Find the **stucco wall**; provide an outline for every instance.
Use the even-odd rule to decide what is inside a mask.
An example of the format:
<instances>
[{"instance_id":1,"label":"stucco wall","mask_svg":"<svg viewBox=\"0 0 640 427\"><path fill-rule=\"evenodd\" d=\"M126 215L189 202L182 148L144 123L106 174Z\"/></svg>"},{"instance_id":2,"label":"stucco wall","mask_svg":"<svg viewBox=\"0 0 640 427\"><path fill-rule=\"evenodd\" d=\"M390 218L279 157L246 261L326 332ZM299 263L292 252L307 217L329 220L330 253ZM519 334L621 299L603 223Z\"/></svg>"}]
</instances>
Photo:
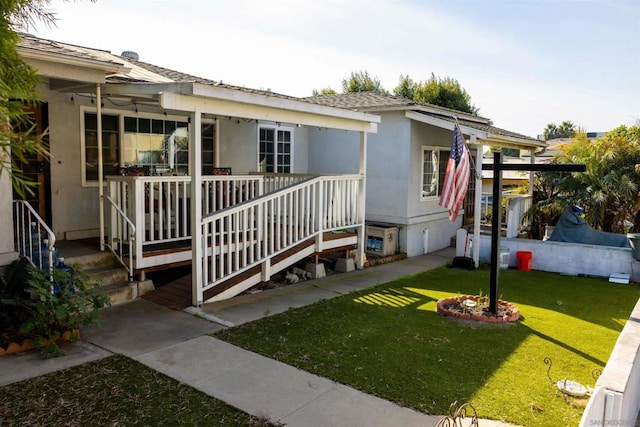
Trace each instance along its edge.
<instances>
[{"instance_id":1,"label":"stucco wall","mask_svg":"<svg viewBox=\"0 0 640 427\"><path fill-rule=\"evenodd\" d=\"M354 174L358 173L359 168L360 134L356 132L341 131L330 129L306 128L309 142L308 147L308 171L312 174ZM371 138L372 134L367 137Z\"/></svg>"},{"instance_id":2,"label":"stucco wall","mask_svg":"<svg viewBox=\"0 0 640 427\"><path fill-rule=\"evenodd\" d=\"M441 214L446 211L438 205L439 200L438 196L427 200L421 200L421 191L422 179L421 175L422 167L422 152L423 146L432 146L450 148L451 144L452 132L447 130L417 122L411 120L411 157L410 170L412 171L409 182L408 215L409 218L418 218L426 215Z\"/></svg>"},{"instance_id":3,"label":"stucco wall","mask_svg":"<svg viewBox=\"0 0 640 427\"><path fill-rule=\"evenodd\" d=\"M366 209L367 220L388 223L404 223L406 217L407 193L409 124L402 113L395 112L381 114L381 123L378 127L378 133L367 135L367 155L366 176L367 180ZM358 173L360 154L360 135L356 132L311 129L310 133L309 168L311 173Z\"/></svg>"},{"instance_id":4,"label":"stucco wall","mask_svg":"<svg viewBox=\"0 0 640 427\"><path fill-rule=\"evenodd\" d=\"M608 277L613 273L621 273L630 274L632 281L640 281L640 261L633 260L631 248L623 248L549 241L513 238L502 238L499 246L510 248L510 267L517 267L517 251L532 251L532 269L571 275L583 275L603 277ZM491 251L491 237L487 235L481 235L480 258L483 262L489 262Z\"/></svg>"},{"instance_id":5,"label":"stucco wall","mask_svg":"<svg viewBox=\"0 0 640 427\"><path fill-rule=\"evenodd\" d=\"M0 176L0 217L5 221L9 221L12 217L12 190L9 175L7 170L4 170ZM16 259L17 255L14 251L13 232L13 228L11 227L4 226L0 228L0 272L2 271L2 267L9 264Z\"/></svg>"},{"instance_id":6,"label":"stucco wall","mask_svg":"<svg viewBox=\"0 0 640 427\"><path fill-rule=\"evenodd\" d=\"M460 226L461 219L459 217L454 224L445 215L445 218L435 219L412 224L402 228L405 233L401 232L400 244L403 251L410 257L432 252L451 246L451 237L455 236L456 232Z\"/></svg>"},{"instance_id":7,"label":"stucco wall","mask_svg":"<svg viewBox=\"0 0 640 427\"><path fill-rule=\"evenodd\" d=\"M49 104L49 133L51 160L52 229L55 233L57 239L65 239L67 232L73 236L74 232L78 232L77 237L81 237L98 234L98 186L88 187L82 187L80 120L80 106L91 106L90 100L75 96L72 103L70 95L52 92L48 92L45 97Z\"/></svg>"},{"instance_id":8,"label":"stucco wall","mask_svg":"<svg viewBox=\"0 0 640 427\"><path fill-rule=\"evenodd\" d=\"M258 125L275 125L270 122L262 122L258 123L254 120L247 121L235 118L221 118L219 123L220 135L220 167L232 167L233 174L240 175L257 171L258 147ZM293 131L293 173L308 173L308 130L304 128L299 128L293 125L283 123L281 126L289 128Z\"/></svg>"},{"instance_id":9,"label":"stucco wall","mask_svg":"<svg viewBox=\"0 0 640 427\"><path fill-rule=\"evenodd\" d=\"M219 158L221 167L231 167L233 174L241 175L256 171L257 165L257 125L255 121L246 122L235 118L229 119L225 118L221 118L219 123L220 137L220 149ZM249 140L254 143L248 144Z\"/></svg>"},{"instance_id":10,"label":"stucco wall","mask_svg":"<svg viewBox=\"0 0 640 427\"><path fill-rule=\"evenodd\" d=\"M51 160L52 227L58 239L73 239L99 235L99 217L98 190L96 184L82 186L81 150L82 152L80 122L82 107L94 107L89 98L75 95L72 103L71 95L52 92L42 89L43 96L49 104L49 127ZM225 117L219 119L220 139L220 166L232 168L234 174L245 174L257 171L258 124L255 120L231 119ZM282 124L291 128L293 132L293 155L294 173L306 173L308 169L308 129ZM140 115L149 114L163 118L164 112L158 107L139 105L116 105L104 99L103 114L117 114L124 111L136 116L136 107ZM170 116L186 121L188 114Z\"/></svg>"},{"instance_id":11,"label":"stucco wall","mask_svg":"<svg viewBox=\"0 0 640 427\"><path fill-rule=\"evenodd\" d=\"M399 240L400 250L411 256L424 254L424 230L429 230L428 252L441 249L450 245L450 240L460 226L461 218L454 223L449 221L445 210L438 206L438 199L421 200L422 149L423 145L450 147L452 132L406 119L403 111L381 113L381 121L376 134L369 134L367 138L367 175L366 216L367 222L399 226ZM311 129L310 134L310 172L315 173L352 173L358 170L359 152L359 134L340 131Z\"/></svg>"}]
</instances>

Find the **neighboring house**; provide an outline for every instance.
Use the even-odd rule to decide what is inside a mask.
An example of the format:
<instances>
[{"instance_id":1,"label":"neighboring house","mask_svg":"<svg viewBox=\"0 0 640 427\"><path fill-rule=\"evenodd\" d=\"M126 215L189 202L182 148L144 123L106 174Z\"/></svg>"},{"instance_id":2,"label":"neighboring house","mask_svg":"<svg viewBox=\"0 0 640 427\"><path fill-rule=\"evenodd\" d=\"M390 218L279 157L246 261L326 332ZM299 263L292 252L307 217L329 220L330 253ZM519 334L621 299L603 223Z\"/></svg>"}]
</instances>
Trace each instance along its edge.
<instances>
[{"instance_id":1,"label":"neighboring house","mask_svg":"<svg viewBox=\"0 0 640 427\"><path fill-rule=\"evenodd\" d=\"M34 113L40 129L47 129L51 159L48 165L33 159L28 165L39 185L30 207L16 201L12 220L12 190L6 173L0 179L0 217L7 226L0 228L0 266L9 264L20 253L29 252L30 225L42 218L41 230L50 229L49 240L69 240L100 236L132 275L168 265L193 261L192 303L196 305L213 298L221 299L237 294L304 256L337 247L364 247L364 163L356 162L340 176L321 176L334 171L331 165L324 166L311 157L325 141L315 137L315 129L331 129L354 136L345 148L365 159L367 135L377 132L378 115L327 106L292 97L215 82L144 63L131 51L119 56L105 51L46 40L23 34L18 52L43 77L39 90L43 100ZM330 232L345 229L358 232L328 236Z\"/></svg>"},{"instance_id":2,"label":"neighboring house","mask_svg":"<svg viewBox=\"0 0 640 427\"><path fill-rule=\"evenodd\" d=\"M517 133L494 127L489 119L458 111L373 92L363 92L338 95L321 95L306 99L322 105L353 109L382 116L378 132L367 139L366 221L370 223L399 227L399 248L410 257L450 246L452 238L462 225L473 224L479 234L479 221L474 224L474 212L480 209L480 195L474 189L481 187L481 178L471 174L469 190L464 205L464 215L460 215L455 223L449 221L447 211L438 205L439 198L451 144L453 126L457 120L475 158L482 155L484 147L493 146L523 149L532 152L545 146L544 142ZM352 170L360 160L354 144L356 136L336 130L315 128L310 131L309 171L313 173L331 165L331 173L343 173Z\"/></svg>"}]
</instances>

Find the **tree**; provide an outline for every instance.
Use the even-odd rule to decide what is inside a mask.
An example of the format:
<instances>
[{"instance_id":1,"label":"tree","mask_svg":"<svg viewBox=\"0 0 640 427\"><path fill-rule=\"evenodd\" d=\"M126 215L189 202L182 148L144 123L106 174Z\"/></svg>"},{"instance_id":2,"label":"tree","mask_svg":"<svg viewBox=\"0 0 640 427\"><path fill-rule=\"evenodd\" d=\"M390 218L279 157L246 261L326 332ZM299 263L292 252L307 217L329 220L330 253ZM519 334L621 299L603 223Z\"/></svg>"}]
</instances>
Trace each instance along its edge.
<instances>
[{"instance_id":1,"label":"tree","mask_svg":"<svg viewBox=\"0 0 640 427\"><path fill-rule=\"evenodd\" d=\"M638 222L640 206L640 128L636 126L628 127L620 126L594 141L590 141L584 133L577 135L573 142L566 148L564 154L560 157L561 161L587 164L586 173L575 174L567 178L564 183L565 191L572 192L578 204L584 207L586 219L592 226L605 231L621 233L626 232L630 224L634 227L640 226Z\"/></svg>"},{"instance_id":2,"label":"tree","mask_svg":"<svg viewBox=\"0 0 640 427\"><path fill-rule=\"evenodd\" d=\"M388 93L382 86L380 80L376 77L372 78L367 71L360 71L358 72L352 72L349 78L347 78L342 81L343 93L353 93L360 92L375 91L383 93Z\"/></svg>"},{"instance_id":3,"label":"tree","mask_svg":"<svg viewBox=\"0 0 640 427\"><path fill-rule=\"evenodd\" d=\"M543 138L545 141L558 138L571 138L575 136L578 130L575 124L570 121L564 121L558 126L554 123L548 123L543 132Z\"/></svg>"},{"instance_id":4,"label":"tree","mask_svg":"<svg viewBox=\"0 0 640 427\"><path fill-rule=\"evenodd\" d=\"M432 73L430 78L426 82L413 83L411 79L407 76L401 76L400 83L394 90L394 93L400 93L405 92L410 94L413 93L412 99L417 102L426 103L461 111L476 115L479 113L479 109L471 103L471 98L467 91L460 85L458 81L450 77L438 78Z\"/></svg>"},{"instance_id":5,"label":"tree","mask_svg":"<svg viewBox=\"0 0 640 427\"><path fill-rule=\"evenodd\" d=\"M336 95L337 93L335 90L330 87L328 87L318 90L317 89L313 89L312 95L314 96L323 95Z\"/></svg>"},{"instance_id":6,"label":"tree","mask_svg":"<svg viewBox=\"0 0 640 427\"><path fill-rule=\"evenodd\" d=\"M581 163L587 166L587 172L568 174L540 174L536 176L536 184L543 188L553 187L554 191L536 197L536 189L534 186L534 207L543 212L546 205L555 207L545 221L550 224L568 205L578 204L585 209L585 220L593 227L604 231L620 233L640 231L640 126L620 126L594 141L590 141L583 132L576 134L574 139L554 161L560 163Z\"/></svg>"},{"instance_id":7,"label":"tree","mask_svg":"<svg viewBox=\"0 0 640 427\"><path fill-rule=\"evenodd\" d=\"M416 82L408 75L401 75L398 84L393 90L394 94L417 102L426 103L461 111L471 114L478 115L479 109L471 103L471 98L465 89L461 87L458 81L450 77L438 78L432 73L430 78L424 82ZM371 91L375 91L387 94L378 78L372 78L367 71L351 72L349 77L342 80L343 93L349 93ZM312 95L330 95L336 93L330 88L326 88L319 91L314 89Z\"/></svg>"},{"instance_id":8,"label":"tree","mask_svg":"<svg viewBox=\"0 0 640 427\"><path fill-rule=\"evenodd\" d=\"M36 90L39 79L35 71L18 54L19 31L28 29L37 20L47 23L54 23L53 15L43 9L45 5L49 4L49 0L0 0L0 176L4 173L10 173L12 185L19 195L24 196L26 192L31 192L36 183L30 181L23 176L18 166L22 162L30 155L39 153L48 158L48 152L42 142L42 135L35 135L35 124L24 106L34 106L38 101Z\"/></svg>"},{"instance_id":9,"label":"tree","mask_svg":"<svg viewBox=\"0 0 640 427\"><path fill-rule=\"evenodd\" d=\"M398 96L413 100L417 87L418 89L418 84L411 79L408 75L401 75L400 77L398 86L395 87L393 91L396 96Z\"/></svg>"}]
</instances>

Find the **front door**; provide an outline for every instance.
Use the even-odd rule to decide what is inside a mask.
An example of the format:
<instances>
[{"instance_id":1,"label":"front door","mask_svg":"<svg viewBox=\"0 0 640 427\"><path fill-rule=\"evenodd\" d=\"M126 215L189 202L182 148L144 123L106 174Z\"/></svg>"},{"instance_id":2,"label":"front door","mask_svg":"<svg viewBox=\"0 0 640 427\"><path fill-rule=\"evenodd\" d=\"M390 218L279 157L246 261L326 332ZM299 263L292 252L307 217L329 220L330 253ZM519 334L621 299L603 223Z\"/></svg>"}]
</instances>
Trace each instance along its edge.
<instances>
[{"instance_id":1,"label":"front door","mask_svg":"<svg viewBox=\"0 0 640 427\"><path fill-rule=\"evenodd\" d=\"M23 199L30 203L36 212L44 219L47 224L51 224L51 202L50 179L50 165L47 159L39 154L30 154L23 160L14 157L15 164L22 172L23 177L37 184L35 187L31 187L32 194L27 193L24 197L19 196L15 190L13 192L14 199ZM26 110L32 115L35 125L34 131L40 134L48 128L48 104L43 103L34 107L30 107ZM44 142L48 146L48 136L45 135Z\"/></svg>"}]
</instances>

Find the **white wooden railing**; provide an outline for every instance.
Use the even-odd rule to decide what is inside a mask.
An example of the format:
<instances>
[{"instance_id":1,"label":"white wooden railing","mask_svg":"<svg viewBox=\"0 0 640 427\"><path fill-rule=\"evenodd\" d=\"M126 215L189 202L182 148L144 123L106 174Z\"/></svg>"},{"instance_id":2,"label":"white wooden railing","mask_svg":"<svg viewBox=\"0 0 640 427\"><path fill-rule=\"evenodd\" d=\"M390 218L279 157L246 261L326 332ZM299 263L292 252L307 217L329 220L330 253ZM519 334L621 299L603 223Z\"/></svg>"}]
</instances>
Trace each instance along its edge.
<instances>
[{"instance_id":1,"label":"white wooden railing","mask_svg":"<svg viewBox=\"0 0 640 427\"><path fill-rule=\"evenodd\" d=\"M507 237L516 237L520 229L530 225L530 220L524 215L532 207L533 199L531 195L523 194L504 193L503 198L506 202L506 212L502 224L507 230ZM489 209L491 209L491 215L494 215L496 211L493 203L489 204L489 198L493 193L482 193L481 216L481 220L483 224L490 224L489 215ZM500 210L502 213L502 206Z\"/></svg>"},{"instance_id":2,"label":"white wooden railing","mask_svg":"<svg viewBox=\"0 0 640 427\"><path fill-rule=\"evenodd\" d=\"M16 237L15 242L16 251L22 256L26 258L35 267L49 272L51 281L53 276L55 246L56 240L55 235L45 222L28 202L20 200L13 200L14 209L15 233Z\"/></svg>"},{"instance_id":3,"label":"white wooden railing","mask_svg":"<svg viewBox=\"0 0 640 427\"><path fill-rule=\"evenodd\" d=\"M110 220L110 225L109 229L116 231L109 234L106 245L115 256L118 261L124 266L128 273L129 282L133 281L134 266L133 261L133 250L135 239L135 226L122 209L108 195L104 195L105 199L109 204L111 213Z\"/></svg>"},{"instance_id":4,"label":"white wooden railing","mask_svg":"<svg viewBox=\"0 0 640 427\"><path fill-rule=\"evenodd\" d=\"M190 224L190 190L191 180L190 176L111 176L107 178L109 186L107 207L110 220L108 233L110 242L123 242L131 240L133 244L128 251L132 253L133 265L139 265L145 251L162 244L183 241L189 244L191 239ZM203 198L203 215L252 199L263 193L263 178L259 176L230 176L214 175L203 177L201 182ZM133 229L134 237L129 236Z\"/></svg>"},{"instance_id":5,"label":"white wooden railing","mask_svg":"<svg viewBox=\"0 0 640 427\"><path fill-rule=\"evenodd\" d=\"M298 183L280 191L266 194L256 199L205 216L202 221L203 271L200 289L203 293L221 283L258 265L262 265L263 277L270 268L270 259L302 242L315 237L316 251L322 251L322 233L329 231L359 226L364 223L364 209L361 196L363 178L359 175L342 175L337 177L325 176L302 180ZM199 295L198 300L203 301L203 295Z\"/></svg>"},{"instance_id":6,"label":"white wooden railing","mask_svg":"<svg viewBox=\"0 0 640 427\"><path fill-rule=\"evenodd\" d=\"M290 186L309 179L316 177L318 175L300 174L287 174L269 173L265 173L260 175L264 180L264 194L270 193Z\"/></svg>"}]
</instances>

